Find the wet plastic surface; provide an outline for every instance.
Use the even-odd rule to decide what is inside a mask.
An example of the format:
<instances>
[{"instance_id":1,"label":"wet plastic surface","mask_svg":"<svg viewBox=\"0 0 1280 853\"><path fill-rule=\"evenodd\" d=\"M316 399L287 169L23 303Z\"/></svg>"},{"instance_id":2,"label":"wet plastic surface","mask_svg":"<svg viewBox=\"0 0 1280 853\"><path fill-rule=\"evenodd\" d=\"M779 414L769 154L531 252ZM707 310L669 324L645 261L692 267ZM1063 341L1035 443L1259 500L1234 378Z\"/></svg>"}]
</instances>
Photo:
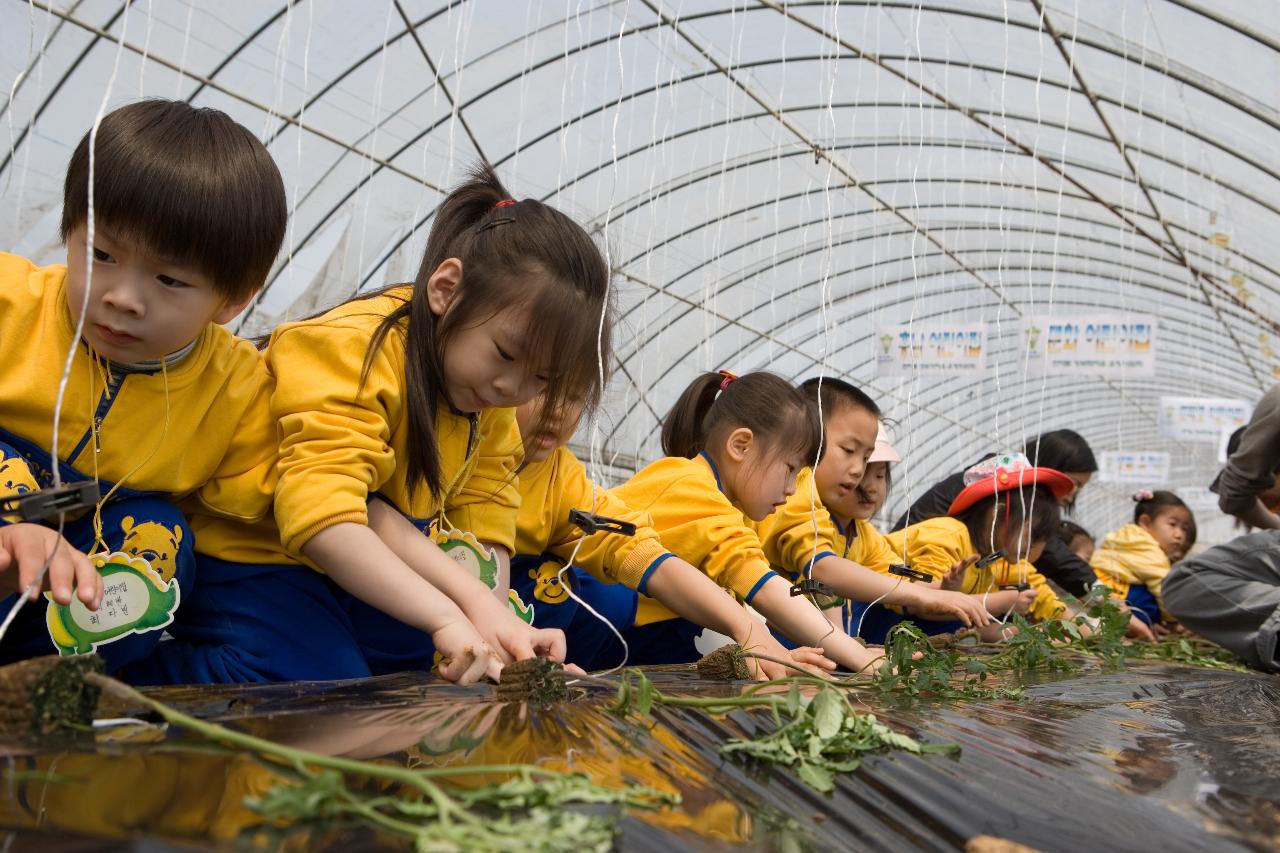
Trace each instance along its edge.
<instances>
[{"instance_id":1,"label":"wet plastic surface","mask_svg":"<svg viewBox=\"0 0 1280 853\"><path fill-rule=\"evenodd\" d=\"M833 796L818 795L785 770L752 768L721 758L716 749L728 738L771 728L766 714L746 711L719 720L692 710L655 709L652 720L621 722L604 710L612 696L597 690L587 700L541 709L492 702L492 688L458 688L415 674L350 683L170 689L153 694L186 711L286 743L327 753L386 760L411 766L525 762L588 772L600 783L635 782L680 792L684 805L660 813L634 813L623 820L620 848L641 851L752 849L957 850L975 834L995 835L1048 851L1125 850L1146 851L1275 850L1280 836L1280 678L1177 666L1144 665L1033 685L1022 700L902 703L863 693L853 699L899 729L931 742L958 743L961 756L874 755L858 770L839 779ZM283 844L294 849L391 849L395 844L360 833L335 835L265 828L240 802L245 793L262 793L275 780L271 771L254 759L217 750L177 731L141 735L136 727L69 750L10 748L0 824L9 830L9 850L191 850ZM698 681L682 670L653 674L661 690L700 695L726 695L735 686ZM102 715L129 710L103 703Z\"/></svg>"}]
</instances>

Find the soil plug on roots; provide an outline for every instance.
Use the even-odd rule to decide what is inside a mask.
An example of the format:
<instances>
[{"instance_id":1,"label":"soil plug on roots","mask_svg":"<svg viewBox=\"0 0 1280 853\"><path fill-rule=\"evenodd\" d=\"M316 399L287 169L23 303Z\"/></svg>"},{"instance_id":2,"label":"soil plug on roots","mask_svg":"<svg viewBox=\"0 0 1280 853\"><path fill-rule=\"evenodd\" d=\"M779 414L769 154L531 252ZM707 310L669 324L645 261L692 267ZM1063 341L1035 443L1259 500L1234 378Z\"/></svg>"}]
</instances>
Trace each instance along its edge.
<instances>
[{"instance_id":1,"label":"soil plug on roots","mask_svg":"<svg viewBox=\"0 0 1280 853\"><path fill-rule=\"evenodd\" d=\"M84 681L85 672L101 673L103 661L96 655L66 657L49 655L0 667L0 734L12 737L47 737L54 734L91 729L100 693L100 688Z\"/></svg>"},{"instance_id":2,"label":"soil plug on roots","mask_svg":"<svg viewBox=\"0 0 1280 853\"><path fill-rule=\"evenodd\" d=\"M500 683L497 687L497 700L505 702L527 702L544 705L568 700L569 692L566 682L566 675L563 665L546 658L535 657L505 665L502 671Z\"/></svg>"},{"instance_id":3,"label":"soil plug on roots","mask_svg":"<svg viewBox=\"0 0 1280 853\"><path fill-rule=\"evenodd\" d=\"M697 670L701 678L708 680L724 681L747 680L751 679L751 673L746 661L745 652L741 645L731 644L719 648L697 661Z\"/></svg>"}]
</instances>

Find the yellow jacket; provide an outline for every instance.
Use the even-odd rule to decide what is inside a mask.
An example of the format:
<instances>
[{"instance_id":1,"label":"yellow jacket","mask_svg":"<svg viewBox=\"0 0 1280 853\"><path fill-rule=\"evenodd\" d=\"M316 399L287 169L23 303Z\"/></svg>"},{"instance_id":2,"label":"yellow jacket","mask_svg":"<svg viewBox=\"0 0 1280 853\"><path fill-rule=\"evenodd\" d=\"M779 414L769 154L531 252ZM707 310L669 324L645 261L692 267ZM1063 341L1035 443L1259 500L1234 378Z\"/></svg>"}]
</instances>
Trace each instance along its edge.
<instances>
[{"instance_id":1,"label":"yellow jacket","mask_svg":"<svg viewBox=\"0 0 1280 853\"><path fill-rule=\"evenodd\" d=\"M123 482L117 496L138 492L156 493L181 501L197 533L197 550L217 556L217 541L199 536L202 516L252 522L269 514L274 486L275 430L267 407L272 381L254 345L211 323L185 357L164 372L159 368L133 369L99 360L84 343L76 344L61 413L59 447L64 481L98 477L104 494L114 484ZM52 415L66 357L74 341L74 320L66 304L65 265L38 267L15 255L0 253L0 362L10 367L0 372L0 439L18 448L40 487L51 485Z\"/></svg>"},{"instance_id":2,"label":"yellow jacket","mask_svg":"<svg viewBox=\"0 0 1280 853\"><path fill-rule=\"evenodd\" d=\"M270 406L279 428L279 480L275 497L275 516L284 549L295 555L315 533L342 522L367 523L367 499L376 492L410 518L423 522L443 517L443 525L471 532L480 540L513 549L519 498L516 471L524 455L513 409L487 409L476 415L457 413L441 397L435 423L442 473L443 493L435 498L423 484L409 497L407 459L409 433L405 394L405 349L403 333L393 329L379 349L362 384L361 376L366 350L376 327L384 317L409 298L412 289L407 286L373 298L345 303L318 318L281 325L273 334L265 357L278 382Z\"/></svg>"},{"instance_id":3,"label":"yellow jacket","mask_svg":"<svg viewBox=\"0 0 1280 853\"><path fill-rule=\"evenodd\" d=\"M763 520L752 524L758 535L766 557L774 569L794 582L802 578L810 566L825 557L843 555L844 547L836 542L841 536L833 519L825 507L813 486L814 481L811 469L806 468L798 474L796 491L786 502Z\"/></svg>"},{"instance_id":4,"label":"yellow jacket","mask_svg":"<svg viewBox=\"0 0 1280 853\"><path fill-rule=\"evenodd\" d=\"M853 523L853 540L845 538L844 543L847 558L882 574L888 574L889 567L902 562L902 557L897 553L889 539L874 526L869 520L855 519Z\"/></svg>"},{"instance_id":5,"label":"yellow jacket","mask_svg":"<svg viewBox=\"0 0 1280 853\"><path fill-rule=\"evenodd\" d=\"M645 514L632 511L616 496L592 485L582 464L568 447L560 447L544 462L530 464L521 470L519 478L520 505L515 546L515 554L537 556L547 552L567 563L581 539L582 543L573 560L574 564L605 582L619 583L642 591L650 575L670 553L663 546ZM637 530L634 536L602 532L583 538L582 531L569 522L568 515L573 508L636 524Z\"/></svg>"},{"instance_id":6,"label":"yellow jacket","mask_svg":"<svg viewBox=\"0 0 1280 853\"><path fill-rule=\"evenodd\" d=\"M1099 581L1120 595L1125 596L1133 584L1144 584L1159 603L1163 617L1170 618L1164 608L1161 589L1163 581L1171 569L1170 561L1153 536L1139 525L1131 523L1107 535L1101 545L1095 551L1089 562Z\"/></svg>"},{"instance_id":7,"label":"yellow jacket","mask_svg":"<svg viewBox=\"0 0 1280 853\"><path fill-rule=\"evenodd\" d=\"M904 556L908 566L927 572L940 579L949 572L954 563L976 553L967 528L961 520L944 516L927 520L887 535L886 539L895 550ZM1012 564L1002 559L982 569L972 566L965 573L963 590L971 594L982 594L998 590L1001 586L1018 584L1023 578L1038 593L1027 617L1033 621L1055 618L1065 611L1065 606L1050 588L1042 575L1027 560Z\"/></svg>"},{"instance_id":8,"label":"yellow jacket","mask_svg":"<svg viewBox=\"0 0 1280 853\"><path fill-rule=\"evenodd\" d=\"M899 560L886 539L869 521L856 520L844 527L827 509L813 489L813 469L803 469L798 476L796 491L785 504L764 520L753 525L759 535L766 555L775 570L796 582L802 577L806 568L826 556L838 556L882 573Z\"/></svg>"},{"instance_id":9,"label":"yellow jacket","mask_svg":"<svg viewBox=\"0 0 1280 853\"><path fill-rule=\"evenodd\" d=\"M634 510L648 513L663 543L677 555L700 569L719 585L747 603L766 581L777 574L770 568L753 525L721 490L719 478L709 457L704 453L693 459L674 457L663 458L645 467L627 482L610 491ZM641 597L635 623L643 625L675 618L675 614L654 600Z\"/></svg>"}]
</instances>

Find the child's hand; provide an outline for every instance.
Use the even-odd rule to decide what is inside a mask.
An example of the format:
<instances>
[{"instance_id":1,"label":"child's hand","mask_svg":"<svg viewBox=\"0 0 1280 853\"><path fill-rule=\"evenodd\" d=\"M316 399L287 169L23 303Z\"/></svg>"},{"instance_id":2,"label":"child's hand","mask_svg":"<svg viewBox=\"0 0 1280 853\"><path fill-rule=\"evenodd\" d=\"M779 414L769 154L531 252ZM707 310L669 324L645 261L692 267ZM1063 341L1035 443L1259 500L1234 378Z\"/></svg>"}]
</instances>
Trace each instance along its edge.
<instances>
[{"instance_id":1,"label":"child's hand","mask_svg":"<svg viewBox=\"0 0 1280 853\"><path fill-rule=\"evenodd\" d=\"M560 629L541 629L532 627L518 618L507 608L503 607L503 616L496 619L493 626L482 630L489 645L500 657L504 664L537 656L546 657L558 662L564 662L567 647L565 635Z\"/></svg>"},{"instance_id":2,"label":"child's hand","mask_svg":"<svg viewBox=\"0 0 1280 853\"><path fill-rule=\"evenodd\" d=\"M1013 610L1019 614L1024 616L1028 614L1034 604L1037 597L1037 592L1033 587L1025 590L1019 590L1018 595L1013 606Z\"/></svg>"},{"instance_id":3,"label":"child's hand","mask_svg":"<svg viewBox=\"0 0 1280 853\"><path fill-rule=\"evenodd\" d=\"M962 591L964 587L964 577L967 569L976 563L979 555L974 554L955 563L948 572L941 580L941 588L945 590Z\"/></svg>"},{"instance_id":4,"label":"child's hand","mask_svg":"<svg viewBox=\"0 0 1280 853\"><path fill-rule=\"evenodd\" d=\"M21 592L33 583L52 551L53 556L42 586L50 588L56 602L63 605L71 604L73 587L77 598L91 611L98 608L102 595L102 581L100 575L87 556L72 546L54 530L37 524L18 523L0 527L0 573L4 573L4 586L11 591ZM31 591L30 600L36 600L41 592L39 586Z\"/></svg>"},{"instance_id":5,"label":"child's hand","mask_svg":"<svg viewBox=\"0 0 1280 853\"><path fill-rule=\"evenodd\" d=\"M1156 635L1151 626L1149 626L1145 620L1133 613L1130 618L1129 625L1126 633L1126 637L1147 642L1155 642Z\"/></svg>"},{"instance_id":6,"label":"child's hand","mask_svg":"<svg viewBox=\"0 0 1280 853\"><path fill-rule=\"evenodd\" d=\"M444 659L439 668L440 675L447 680L462 685L474 683L485 677L498 682L503 663L468 620L448 622L432 634L433 643Z\"/></svg>"},{"instance_id":7,"label":"child's hand","mask_svg":"<svg viewBox=\"0 0 1280 853\"><path fill-rule=\"evenodd\" d=\"M952 590L921 586L910 588L911 600L907 603L912 613L921 617L938 620L959 620L967 627L982 627L992 620L979 597Z\"/></svg>"}]
</instances>

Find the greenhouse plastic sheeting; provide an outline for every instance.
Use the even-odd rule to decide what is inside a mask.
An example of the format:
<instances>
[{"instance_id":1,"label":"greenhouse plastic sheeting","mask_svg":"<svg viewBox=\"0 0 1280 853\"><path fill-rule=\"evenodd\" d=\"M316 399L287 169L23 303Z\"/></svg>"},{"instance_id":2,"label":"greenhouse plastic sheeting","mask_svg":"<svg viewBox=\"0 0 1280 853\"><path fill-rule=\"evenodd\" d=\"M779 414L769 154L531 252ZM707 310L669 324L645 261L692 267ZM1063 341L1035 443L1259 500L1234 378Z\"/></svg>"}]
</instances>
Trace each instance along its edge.
<instances>
[{"instance_id":1,"label":"greenhouse plastic sheeting","mask_svg":"<svg viewBox=\"0 0 1280 853\"><path fill-rule=\"evenodd\" d=\"M682 806L657 813L634 812L623 819L619 844L625 850L724 849L957 850L975 835L994 835L1047 851L1133 850L1137 851L1272 850L1280 838L1280 678L1169 665L1139 665L1120 671L1034 684L1022 699L914 704L858 693L853 701L908 734L961 746L960 756L887 754L870 757L858 771L839 777L833 795L818 795L785 770L752 767L722 758L717 747L728 738L766 730L773 724L764 712L740 712L718 719L694 710L658 708L650 718L622 721L608 713L608 690L546 709L492 701L491 687L457 688L417 674L346 683L167 689L151 694L191 713L293 745L328 753L420 766L523 762L587 772L599 783L642 783L681 794ZM16 849L212 849L291 838L297 848L354 850L383 843L365 834L276 830L269 837L240 800L272 783L270 771L246 755L215 751L172 729L151 743L99 733L96 747L15 751L0 817ZM735 685L699 681L682 671L657 671L653 680L663 691L705 696L733 694ZM101 708L112 715L138 709ZM52 773L57 783L37 781Z\"/></svg>"}]
</instances>

